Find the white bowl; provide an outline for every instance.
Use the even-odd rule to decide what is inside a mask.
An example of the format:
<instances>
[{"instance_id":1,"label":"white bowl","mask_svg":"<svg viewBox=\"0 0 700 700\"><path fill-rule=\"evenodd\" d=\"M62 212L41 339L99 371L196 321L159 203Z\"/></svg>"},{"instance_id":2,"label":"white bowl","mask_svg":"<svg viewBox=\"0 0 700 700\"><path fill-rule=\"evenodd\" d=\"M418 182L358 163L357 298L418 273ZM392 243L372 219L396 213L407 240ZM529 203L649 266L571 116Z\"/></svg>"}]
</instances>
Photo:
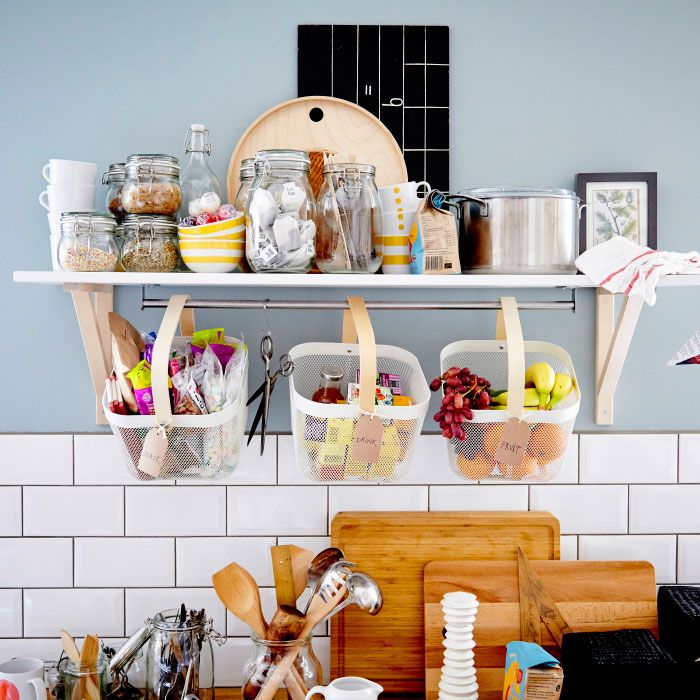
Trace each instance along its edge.
<instances>
[{"instance_id":1,"label":"white bowl","mask_svg":"<svg viewBox=\"0 0 700 700\"><path fill-rule=\"evenodd\" d=\"M452 604L460 605L476 603L478 606L478 601L475 594L464 591L451 591L444 594L441 602L444 603L448 602Z\"/></svg>"},{"instance_id":2,"label":"white bowl","mask_svg":"<svg viewBox=\"0 0 700 700\"><path fill-rule=\"evenodd\" d=\"M478 690L479 685L475 682L465 685L457 685L443 681L440 681L438 685L439 689L444 692L450 694L463 698L467 695L475 694Z\"/></svg>"},{"instance_id":3,"label":"white bowl","mask_svg":"<svg viewBox=\"0 0 700 700\"><path fill-rule=\"evenodd\" d=\"M470 650L464 651L459 651L451 649L446 649L443 655L445 663L451 661L459 663L463 663L468 661L474 659L474 652Z\"/></svg>"},{"instance_id":4,"label":"white bowl","mask_svg":"<svg viewBox=\"0 0 700 700\"><path fill-rule=\"evenodd\" d=\"M441 673L446 676L464 679L471 678L476 676L476 670L475 666L472 662L469 666L459 667L444 665L441 669Z\"/></svg>"}]
</instances>

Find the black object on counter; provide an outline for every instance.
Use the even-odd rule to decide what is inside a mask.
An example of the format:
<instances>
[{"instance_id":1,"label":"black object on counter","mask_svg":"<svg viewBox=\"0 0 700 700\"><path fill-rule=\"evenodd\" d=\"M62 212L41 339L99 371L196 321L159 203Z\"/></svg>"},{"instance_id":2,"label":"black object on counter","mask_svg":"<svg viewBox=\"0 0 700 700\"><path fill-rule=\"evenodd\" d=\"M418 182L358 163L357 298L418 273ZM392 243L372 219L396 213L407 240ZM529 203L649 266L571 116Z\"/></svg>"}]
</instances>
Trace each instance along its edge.
<instances>
[{"instance_id":1,"label":"black object on counter","mask_svg":"<svg viewBox=\"0 0 700 700\"><path fill-rule=\"evenodd\" d=\"M700 658L700 588L689 586L660 586L658 593L659 641L666 650L680 663L694 663L696 659Z\"/></svg>"},{"instance_id":2,"label":"black object on counter","mask_svg":"<svg viewBox=\"0 0 700 700\"><path fill-rule=\"evenodd\" d=\"M684 696L682 691L687 690L687 666L678 664L660 645L649 629L605 632L586 632L565 634L563 638L561 660L564 671L564 682L561 700L618 700L625 698L640 700L658 700L662 698L680 698Z\"/></svg>"}]
</instances>

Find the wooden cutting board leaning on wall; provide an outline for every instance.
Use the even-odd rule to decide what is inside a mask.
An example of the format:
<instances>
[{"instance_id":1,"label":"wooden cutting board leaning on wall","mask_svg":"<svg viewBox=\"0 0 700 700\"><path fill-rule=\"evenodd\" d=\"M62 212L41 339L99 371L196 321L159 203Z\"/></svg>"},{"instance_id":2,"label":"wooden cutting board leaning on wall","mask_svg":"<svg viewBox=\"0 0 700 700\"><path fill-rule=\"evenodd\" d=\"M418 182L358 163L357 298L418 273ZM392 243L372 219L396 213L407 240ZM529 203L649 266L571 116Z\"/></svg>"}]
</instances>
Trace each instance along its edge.
<instances>
[{"instance_id":1,"label":"wooden cutting board leaning on wall","mask_svg":"<svg viewBox=\"0 0 700 700\"><path fill-rule=\"evenodd\" d=\"M381 586L384 598L384 607L376 617L370 617L352 605L331 621L331 677L360 676L379 682L387 692L424 693L423 568L430 561L460 559L515 560L518 544L532 560L559 559L559 521L551 513L538 512L349 512L336 514L331 527L331 544L344 550L347 559L375 578Z\"/></svg>"},{"instance_id":2,"label":"wooden cutting board leaning on wall","mask_svg":"<svg viewBox=\"0 0 700 700\"><path fill-rule=\"evenodd\" d=\"M426 700L436 700L444 649L442 645L444 620L440 602L445 592L457 590L467 590L475 594L480 601L474 629L475 657L479 700L502 700L506 643L520 639L520 615L517 560L514 556L512 561L441 561L428 564L424 569L425 601ZM644 562L532 561L532 566L573 631L606 631L618 629L645 628L657 632L655 573L652 564ZM560 653L547 627L541 623L542 646L559 659Z\"/></svg>"}]
</instances>

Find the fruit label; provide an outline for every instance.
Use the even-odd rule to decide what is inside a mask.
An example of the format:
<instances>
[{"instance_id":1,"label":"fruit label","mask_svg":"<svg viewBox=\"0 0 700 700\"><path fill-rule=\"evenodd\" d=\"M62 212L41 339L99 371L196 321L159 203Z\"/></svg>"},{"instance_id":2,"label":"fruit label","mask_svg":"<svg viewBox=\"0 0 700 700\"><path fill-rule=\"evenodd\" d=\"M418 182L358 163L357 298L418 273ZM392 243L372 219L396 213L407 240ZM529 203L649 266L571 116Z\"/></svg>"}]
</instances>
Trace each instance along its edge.
<instances>
[{"instance_id":1,"label":"fruit label","mask_svg":"<svg viewBox=\"0 0 700 700\"><path fill-rule=\"evenodd\" d=\"M351 448L351 453L350 458L355 461L375 464L379 462L382 443L383 431L382 420L378 417L365 414L361 414L356 425L354 439Z\"/></svg>"},{"instance_id":2,"label":"fruit label","mask_svg":"<svg viewBox=\"0 0 700 700\"><path fill-rule=\"evenodd\" d=\"M147 434L144 442L138 465L139 470L155 478L157 478L161 472L165 456L168 446L167 436L162 431L157 428L153 428Z\"/></svg>"},{"instance_id":3,"label":"fruit label","mask_svg":"<svg viewBox=\"0 0 700 700\"><path fill-rule=\"evenodd\" d=\"M516 467L520 467L525 456L530 434L529 424L516 418L511 418L505 424L502 431L500 441L495 453L495 460L500 463Z\"/></svg>"}]
</instances>

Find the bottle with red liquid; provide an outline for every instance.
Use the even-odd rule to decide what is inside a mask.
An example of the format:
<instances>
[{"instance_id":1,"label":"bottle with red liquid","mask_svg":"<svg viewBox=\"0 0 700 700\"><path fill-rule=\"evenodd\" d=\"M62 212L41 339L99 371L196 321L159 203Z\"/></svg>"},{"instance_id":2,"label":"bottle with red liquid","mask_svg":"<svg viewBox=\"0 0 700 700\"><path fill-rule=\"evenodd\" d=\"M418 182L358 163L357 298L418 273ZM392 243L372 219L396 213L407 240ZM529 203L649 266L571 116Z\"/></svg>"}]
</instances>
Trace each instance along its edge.
<instances>
[{"instance_id":1,"label":"bottle with red liquid","mask_svg":"<svg viewBox=\"0 0 700 700\"><path fill-rule=\"evenodd\" d=\"M343 378L343 371L339 367L331 366L323 366L320 370L320 385L312 397L312 401L327 404L334 404L340 401L345 401L345 398L340 389L340 384Z\"/></svg>"}]
</instances>

